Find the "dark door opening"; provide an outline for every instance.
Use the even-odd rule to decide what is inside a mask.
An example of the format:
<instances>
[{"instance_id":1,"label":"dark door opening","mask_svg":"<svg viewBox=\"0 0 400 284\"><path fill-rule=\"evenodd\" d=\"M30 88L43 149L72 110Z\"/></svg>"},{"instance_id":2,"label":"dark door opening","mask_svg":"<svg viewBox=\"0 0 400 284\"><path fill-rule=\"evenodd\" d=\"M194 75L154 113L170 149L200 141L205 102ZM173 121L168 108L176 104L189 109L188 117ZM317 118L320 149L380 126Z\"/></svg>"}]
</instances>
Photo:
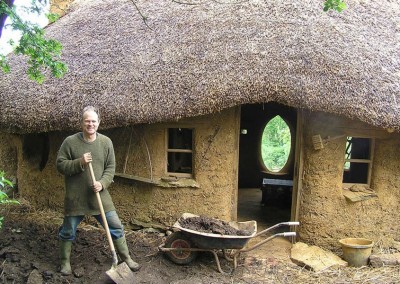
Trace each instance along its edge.
<instances>
[{"instance_id":1,"label":"dark door opening","mask_svg":"<svg viewBox=\"0 0 400 284\"><path fill-rule=\"evenodd\" d=\"M243 105L241 109L241 122L239 158L238 195L238 221L256 220L259 227L258 231L280 222L285 222L291 220L291 213L295 155L297 110L277 103L269 103L265 104L259 104Z\"/></svg>"}]
</instances>

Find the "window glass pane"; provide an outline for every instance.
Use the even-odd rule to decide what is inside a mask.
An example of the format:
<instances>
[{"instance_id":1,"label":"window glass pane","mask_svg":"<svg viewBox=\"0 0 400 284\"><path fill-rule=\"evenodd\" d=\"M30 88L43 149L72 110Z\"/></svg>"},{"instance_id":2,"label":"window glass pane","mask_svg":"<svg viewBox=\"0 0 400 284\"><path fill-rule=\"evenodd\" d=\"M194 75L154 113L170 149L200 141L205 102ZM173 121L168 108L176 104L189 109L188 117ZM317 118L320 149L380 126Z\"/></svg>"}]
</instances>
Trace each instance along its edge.
<instances>
[{"instance_id":1,"label":"window glass pane","mask_svg":"<svg viewBox=\"0 0 400 284\"><path fill-rule=\"evenodd\" d=\"M168 149L187 149L191 150L192 148L192 129L182 128L169 128L168 131Z\"/></svg>"},{"instance_id":2,"label":"window glass pane","mask_svg":"<svg viewBox=\"0 0 400 284\"><path fill-rule=\"evenodd\" d=\"M261 148L262 161L267 169L272 172L278 172L284 167L288 160L291 148L291 136L290 129L286 122L278 115L269 121L265 127L262 135Z\"/></svg>"},{"instance_id":3,"label":"window glass pane","mask_svg":"<svg viewBox=\"0 0 400 284\"><path fill-rule=\"evenodd\" d=\"M192 173L192 153L185 153L169 152L168 155L168 172L185 173Z\"/></svg>"},{"instance_id":4,"label":"window glass pane","mask_svg":"<svg viewBox=\"0 0 400 284\"><path fill-rule=\"evenodd\" d=\"M365 163L359 163L351 162L350 165L349 170L344 171L343 176L343 182L346 183L356 183L367 184L368 182L368 172L369 164Z\"/></svg>"},{"instance_id":5,"label":"window glass pane","mask_svg":"<svg viewBox=\"0 0 400 284\"><path fill-rule=\"evenodd\" d=\"M370 158L370 146L371 142L369 138L362 138L348 137L348 143L346 146L346 157L347 159L362 159L369 160ZM347 157L348 156L350 156L350 158Z\"/></svg>"},{"instance_id":6,"label":"window glass pane","mask_svg":"<svg viewBox=\"0 0 400 284\"><path fill-rule=\"evenodd\" d=\"M351 159L352 140L352 137L347 137L345 153L345 160ZM344 169L346 170L350 170L350 163L349 161L345 161Z\"/></svg>"}]
</instances>

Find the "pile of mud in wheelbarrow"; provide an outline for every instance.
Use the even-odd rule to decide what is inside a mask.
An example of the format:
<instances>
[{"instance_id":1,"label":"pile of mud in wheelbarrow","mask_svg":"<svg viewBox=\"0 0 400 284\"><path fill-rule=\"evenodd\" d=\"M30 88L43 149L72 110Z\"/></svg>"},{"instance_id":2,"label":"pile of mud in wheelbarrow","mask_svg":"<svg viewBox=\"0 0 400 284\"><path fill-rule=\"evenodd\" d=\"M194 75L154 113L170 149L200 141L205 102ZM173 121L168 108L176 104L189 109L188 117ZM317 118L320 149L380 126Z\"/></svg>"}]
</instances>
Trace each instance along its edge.
<instances>
[{"instance_id":1,"label":"pile of mud in wheelbarrow","mask_svg":"<svg viewBox=\"0 0 400 284\"><path fill-rule=\"evenodd\" d=\"M219 255L223 255L226 260L233 263L233 267L232 271L236 269L238 259L241 253L245 253L257 248L271 240L277 237L295 237L296 233L291 231L282 233L270 234L269 232L281 226L288 226L288 229L293 229L293 226L298 226L300 222L285 222L279 223L257 233L257 225L256 221L237 222L235 221L227 222L217 219L200 216L189 213L184 213L175 223L172 227L174 231L159 248L160 251L165 252L168 257L175 263L181 265L188 264L196 258L199 252L209 252L213 254L217 265L218 271L225 274L221 267ZM250 239L255 238L263 235L266 238L251 246L246 246Z\"/></svg>"}]
</instances>

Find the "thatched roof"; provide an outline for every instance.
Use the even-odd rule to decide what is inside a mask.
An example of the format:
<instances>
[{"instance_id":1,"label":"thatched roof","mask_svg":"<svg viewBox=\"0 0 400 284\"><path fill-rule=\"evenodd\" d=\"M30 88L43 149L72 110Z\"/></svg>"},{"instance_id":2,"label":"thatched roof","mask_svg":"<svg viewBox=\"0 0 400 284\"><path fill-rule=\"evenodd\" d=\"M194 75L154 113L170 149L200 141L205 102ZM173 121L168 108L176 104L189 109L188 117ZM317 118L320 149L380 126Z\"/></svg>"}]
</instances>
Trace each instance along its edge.
<instances>
[{"instance_id":1,"label":"thatched roof","mask_svg":"<svg viewBox=\"0 0 400 284\"><path fill-rule=\"evenodd\" d=\"M197 5L180 4L172 1L135 1L140 10L148 19L149 30L131 0L80 0L75 2L70 12L55 23L46 28L46 34L61 41L64 47L63 60L68 64L70 71L63 79L48 79L41 86L27 79L23 58L11 57L12 73L0 77L0 130L21 133L78 129L81 108L90 103L101 108L102 129L141 123L150 123L206 114L241 104L274 101L295 107L317 111L322 111L359 119L377 127L400 129L400 1L347 0L348 9L341 13L333 12L323 13L321 0L280 0L274 1L252 0L223 1L238 4L225 4L218 1L191 1Z\"/></svg>"}]
</instances>

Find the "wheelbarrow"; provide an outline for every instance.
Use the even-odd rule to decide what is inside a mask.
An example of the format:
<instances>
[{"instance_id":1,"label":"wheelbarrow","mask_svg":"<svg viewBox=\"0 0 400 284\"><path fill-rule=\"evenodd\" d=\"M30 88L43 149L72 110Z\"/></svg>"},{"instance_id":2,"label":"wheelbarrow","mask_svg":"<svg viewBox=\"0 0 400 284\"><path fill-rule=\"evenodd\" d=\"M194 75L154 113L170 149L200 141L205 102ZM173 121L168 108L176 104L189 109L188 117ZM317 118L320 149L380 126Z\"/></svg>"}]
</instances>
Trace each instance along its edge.
<instances>
[{"instance_id":1,"label":"wheelbarrow","mask_svg":"<svg viewBox=\"0 0 400 284\"><path fill-rule=\"evenodd\" d=\"M257 225L256 221L237 222L233 221L229 222L230 226L236 229L250 231L250 235L241 236L237 235L225 235L201 232L182 227L178 219L173 226L175 232L168 236L165 243L159 246L159 251L165 252L168 258L175 263L181 265L188 264L196 258L199 252L209 252L213 254L219 272L223 274L229 274L222 270L218 254L222 253L225 259L233 263L233 272L237 267L237 260L241 253L245 253L257 248L271 240L277 237L296 237L296 232L289 232L277 233L269 236L257 243L249 247L245 247L248 242L253 238L260 236L272 230L282 226L297 226L300 222L285 222L279 223L257 233ZM200 216L189 213L184 213L181 218L199 217Z\"/></svg>"}]
</instances>

